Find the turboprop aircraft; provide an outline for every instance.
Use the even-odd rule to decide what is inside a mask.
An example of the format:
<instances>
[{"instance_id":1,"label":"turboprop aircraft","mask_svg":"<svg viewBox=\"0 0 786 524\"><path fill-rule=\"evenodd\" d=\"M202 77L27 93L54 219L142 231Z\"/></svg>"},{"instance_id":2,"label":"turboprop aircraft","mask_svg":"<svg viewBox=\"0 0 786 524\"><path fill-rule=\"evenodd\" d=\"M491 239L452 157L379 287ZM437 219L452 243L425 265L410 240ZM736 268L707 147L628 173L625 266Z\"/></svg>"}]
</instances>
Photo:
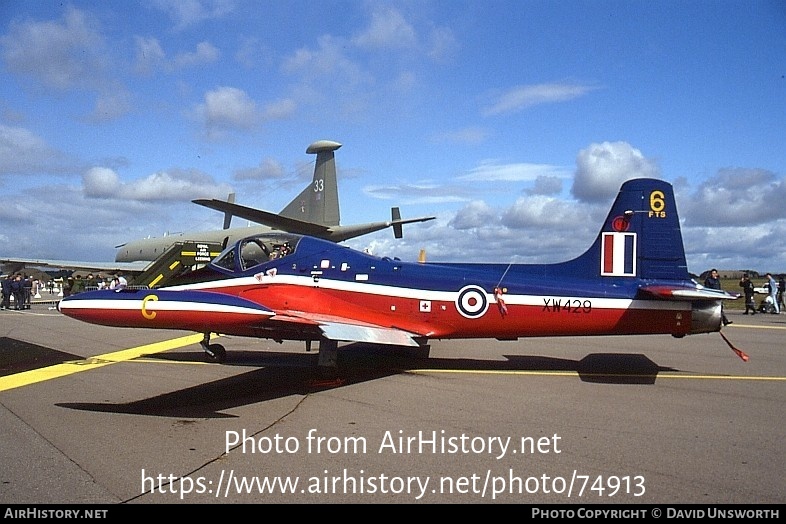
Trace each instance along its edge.
<instances>
[{"instance_id":1,"label":"turboprop aircraft","mask_svg":"<svg viewBox=\"0 0 786 524\"><path fill-rule=\"evenodd\" d=\"M8 257L0 257L5 272L12 273L20 271L25 267L44 267L114 273L122 272L129 276L140 275L149 269L155 261L176 244L185 244L191 259L198 259L205 262L219 253L221 249L248 235L270 232L273 228L284 231L311 235L338 242L391 227L396 238L401 238L403 224L434 220L434 216L402 219L398 207L391 208L391 220L341 226L337 178L334 151L341 147L340 143L321 139L308 146L305 153L317 155L312 182L278 214L235 204L233 193L227 201L198 199L192 202L224 212L224 229L184 232L161 237L140 239L119 245L114 262L89 262L69 260L31 259ZM232 215L253 221L263 225L230 228ZM193 245L200 245L200 252L194 252Z\"/></svg>"},{"instance_id":2,"label":"turboprop aircraft","mask_svg":"<svg viewBox=\"0 0 786 524\"><path fill-rule=\"evenodd\" d=\"M178 241L210 242L228 245L246 236L267 232L273 229L319 237L338 242L387 228L392 226L396 238L401 238L403 224L433 220L433 216L408 219L401 219L399 208L391 208L391 220L344 226L340 225L340 212L334 151L341 147L340 143L327 140L321 140L310 144L305 153L317 155L312 182L278 214L236 204L232 196L226 201L214 199L195 199L194 203L224 212L224 228L204 231L194 231L171 234L162 237L140 239L117 246L116 262L153 261ZM262 225L229 228L232 216L248 219Z\"/></svg>"},{"instance_id":3,"label":"turboprop aircraft","mask_svg":"<svg viewBox=\"0 0 786 524\"><path fill-rule=\"evenodd\" d=\"M673 189L669 183L654 179L637 179L624 182L598 235L589 249L573 260L551 264L462 263L406 262L393 258L374 256L314 237L284 233L272 233L248 237L227 248L207 266L179 277L160 289L86 292L63 299L58 305L62 314L91 323L120 327L191 330L204 334L202 345L209 358L222 362L226 350L219 344L210 344L211 333L306 342L306 350L319 341L319 365L336 367L340 342L361 342L394 346L426 348L430 339L492 338L509 341L524 337L669 334L677 338L700 333L720 332L722 301L736 299L739 295L704 287L693 280L688 272ZM728 343L744 361L749 357Z\"/></svg>"}]
</instances>

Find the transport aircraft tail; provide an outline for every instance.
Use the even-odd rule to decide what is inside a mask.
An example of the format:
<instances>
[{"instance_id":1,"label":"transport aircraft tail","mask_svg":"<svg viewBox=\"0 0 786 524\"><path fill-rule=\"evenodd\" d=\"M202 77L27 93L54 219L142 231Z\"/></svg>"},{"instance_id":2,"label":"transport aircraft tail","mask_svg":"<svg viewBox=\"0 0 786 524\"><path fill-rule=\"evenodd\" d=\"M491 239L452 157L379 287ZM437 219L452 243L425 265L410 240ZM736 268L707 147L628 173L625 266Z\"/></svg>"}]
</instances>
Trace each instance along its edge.
<instances>
[{"instance_id":1,"label":"transport aircraft tail","mask_svg":"<svg viewBox=\"0 0 786 524\"><path fill-rule=\"evenodd\" d=\"M317 154L312 182L280 212L282 216L306 222L328 226L338 226L340 222L340 216L337 179L334 151L341 147L341 143L325 140L320 140L307 147L306 154Z\"/></svg>"}]
</instances>

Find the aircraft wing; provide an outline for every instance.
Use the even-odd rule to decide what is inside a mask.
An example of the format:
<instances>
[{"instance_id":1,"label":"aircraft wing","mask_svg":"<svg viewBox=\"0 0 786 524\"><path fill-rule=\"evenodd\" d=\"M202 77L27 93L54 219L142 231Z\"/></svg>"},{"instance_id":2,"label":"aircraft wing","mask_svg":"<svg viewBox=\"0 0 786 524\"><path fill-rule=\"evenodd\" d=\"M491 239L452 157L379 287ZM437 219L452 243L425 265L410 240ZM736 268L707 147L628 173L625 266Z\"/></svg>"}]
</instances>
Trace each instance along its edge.
<instances>
[{"instance_id":1,"label":"aircraft wing","mask_svg":"<svg viewBox=\"0 0 786 524\"><path fill-rule=\"evenodd\" d=\"M195 199L193 203L274 228L283 231L317 237L337 242L360 236L390 227L394 228L397 238L401 238L401 226L408 223L423 222L435 219L434 216L401 219L397 208L393 208L393 216L390 221L376 222L345 226L327 226L285 217L281 215L216 199Z\"/></svg>"},{"instance_id":2,"label":"aircraft wing","mask_svg":"<svg viewBox=\"0 0 786 524\"><path fill-rule=\"evenodd\" d=\"M292 311L276 311L274 316L269 320L273 323L284 323L289 327L307 325L316 327L326 339L344 342L361 342L377 344L416 347L420 346L415 339L421 335L394 328L383 327L367 323L359 323L355 321L351 321L338 317L315 315Z\"/></svg>"},{"instance_id":3,"label":"aircraft wing","mask_svg":"<svg viewBox=\"0 0 786 524\"><path fill-rule=\"evenodd\" d=\"M687 301L698 300L734 300L741 296L737 293L729 293L725 291L708 288L699 289L693 288L686 288L674 286L657 285L641 286L639 290L654 297L669 300L683 300Z\"/></svg>"},{"instance_id":4,"label":"aircraft wing","mask_svg":"<svg viewBox=\"0 0 786 524\"><path fill-rule=\"evenodd\" d=\"M132 275L142 272L151 262L145 261L123 263L119 262L99 262L44 259L12 258L10 257L6 258L0 257L0 264L5 274L19 272L26 267L59 269L114 273L121 272Z\"/></svg>"},{"instance_id":5,"label":"aircraft wing","mask_svg":"<svg viewBox=\"0 0 786 524\"><path fill-rule=\"evenodd\" d=\"M348 342L362 342L378 344L403 346L418 347L419 345L414 339L412 334L404 331L392 328L386 328L335 322L324 322L319 325L320 329L325 337L332 340Z\"/></svg>"}]
</instances>

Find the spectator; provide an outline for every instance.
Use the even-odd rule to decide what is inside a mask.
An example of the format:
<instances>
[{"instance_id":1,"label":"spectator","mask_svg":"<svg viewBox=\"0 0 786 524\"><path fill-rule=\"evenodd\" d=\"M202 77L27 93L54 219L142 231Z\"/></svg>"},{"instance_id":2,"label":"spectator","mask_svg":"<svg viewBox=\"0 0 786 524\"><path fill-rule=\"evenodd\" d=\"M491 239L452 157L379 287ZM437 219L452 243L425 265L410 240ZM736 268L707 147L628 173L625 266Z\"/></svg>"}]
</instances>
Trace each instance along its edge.
<instances>
[{"instance_id":1,"label":"spectator","mask_svg":"<svg viewBox=\"0 0 786 524\"><path fill-rule=\"evenodd\" d=\"M749 310L751 311L751 314L756 315L756 309L754 295L754 284L750 279L748 273L744 273L742 278L739 283L739 284L743 289L745 304L745 310L744 314L747 315Z\"/></svg>"},{"instance_id":2,"label":"spectator","mask_svg":"<svg viewBox=\"0 0 786 524\"><path fill-rule=\"evenodd\" d=\"M123 289L125 289L127 285L127 281L122 274L118 273L114 278L110 284L109 288L119 292Z\"/></svg>"},{"instance_id":3,"label":"spectator","mask_svg":"<svg viewBox=\"0 0 786 524\"><path fill-rule=\"evenodd\" d=\"M722 290L722 286L719 278L717 269L713 269L710 271L710 275L705 279L704 283L705 287L718 290ZM726 316L723 309L723 304L721 301L721 314L722 322L724 326L733 323Z\"/></svg>"},{"instance_id":4,"label":"spectator","mask_svg":"<svg viewBox=\"0 0 786 524\"><path fill-rule=\"evenodd\" d=\"M2 285L2 299L0 302L0 310L10 309L10 298L12 294L11 285L13 280L13 276L9 273L2 281L0 284Z\"/></svg>"},{"instance_id":5,"label":"spectator","mask_svg":"<svg viewBox=\"0 0 786 524\"><path fill-rule=\"evenodd\" d=\"M11 283L11 290L15 304L14 305L14 310L19 310L24 308L25 301L24 294L25 292L23 279L21 274L17 273Z\"/></svg>"},{"instance_id":6,"label":"spectator","mask_svg":"<svg viewBox=\"0 0 786 524\"><path fill-rule=\"evenodd\" d=\"M766 275L768 281L769 291L769 295L772 300L774 307L774 314L779 314L780 310L777 298L778 285L771 273L768 272Z\"/></svg>"}]
</instances>

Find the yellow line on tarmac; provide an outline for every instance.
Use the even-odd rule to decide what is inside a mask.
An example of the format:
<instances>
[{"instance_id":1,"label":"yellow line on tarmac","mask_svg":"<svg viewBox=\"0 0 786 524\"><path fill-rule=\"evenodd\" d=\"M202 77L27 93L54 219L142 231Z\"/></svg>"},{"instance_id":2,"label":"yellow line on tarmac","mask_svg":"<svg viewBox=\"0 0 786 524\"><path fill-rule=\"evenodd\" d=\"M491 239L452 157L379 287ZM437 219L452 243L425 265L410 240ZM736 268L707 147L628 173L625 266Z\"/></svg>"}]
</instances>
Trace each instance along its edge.
<instances>
[{"instance_id":1,"label":"yellow line on tarmac","mask_svg":"<svg viewBox=\"0 0 786 524\"><path fill-rule=\"evenodd\" d=\"M176 348L187 346L199 342L205 337L201 333L136 347L96 356L80 360L72 361L43 368L19 373L0 378L0 392L84 371L91 370L108 365L135 359L144 355L154 354Z\"/></svg>"},{"instance_id":2,"label":"yellow line on tarmac","mask_svg":"<svg viewBox=\"0 0 786 524\"><path fill-rule=\"evenodd\" d=\"M548 376L595 377L636 378L675 379L704 379L727 380L760 381L786 381L786 377L770 376L745 376L723 375L700 375L665 373L645 374L588 373L582 373L575 371L534 371L512 370L480 370L418 369L416 370L408 370L407 373L416 374L477 374L510 375Z\"/></svg>"},{"instance_id":3,"label":"yellow line on tarmac","mask_svg":"<svg viewBox=\"0 0 786 524\"><path fill-rule=\"evenodd\" d=\"M726 329L731 328L741 328L762 329L767 329L786 330L786 326L766 325L741 324L734 322L732 325L723 327Z\"/></svg>"}]
</instances>

